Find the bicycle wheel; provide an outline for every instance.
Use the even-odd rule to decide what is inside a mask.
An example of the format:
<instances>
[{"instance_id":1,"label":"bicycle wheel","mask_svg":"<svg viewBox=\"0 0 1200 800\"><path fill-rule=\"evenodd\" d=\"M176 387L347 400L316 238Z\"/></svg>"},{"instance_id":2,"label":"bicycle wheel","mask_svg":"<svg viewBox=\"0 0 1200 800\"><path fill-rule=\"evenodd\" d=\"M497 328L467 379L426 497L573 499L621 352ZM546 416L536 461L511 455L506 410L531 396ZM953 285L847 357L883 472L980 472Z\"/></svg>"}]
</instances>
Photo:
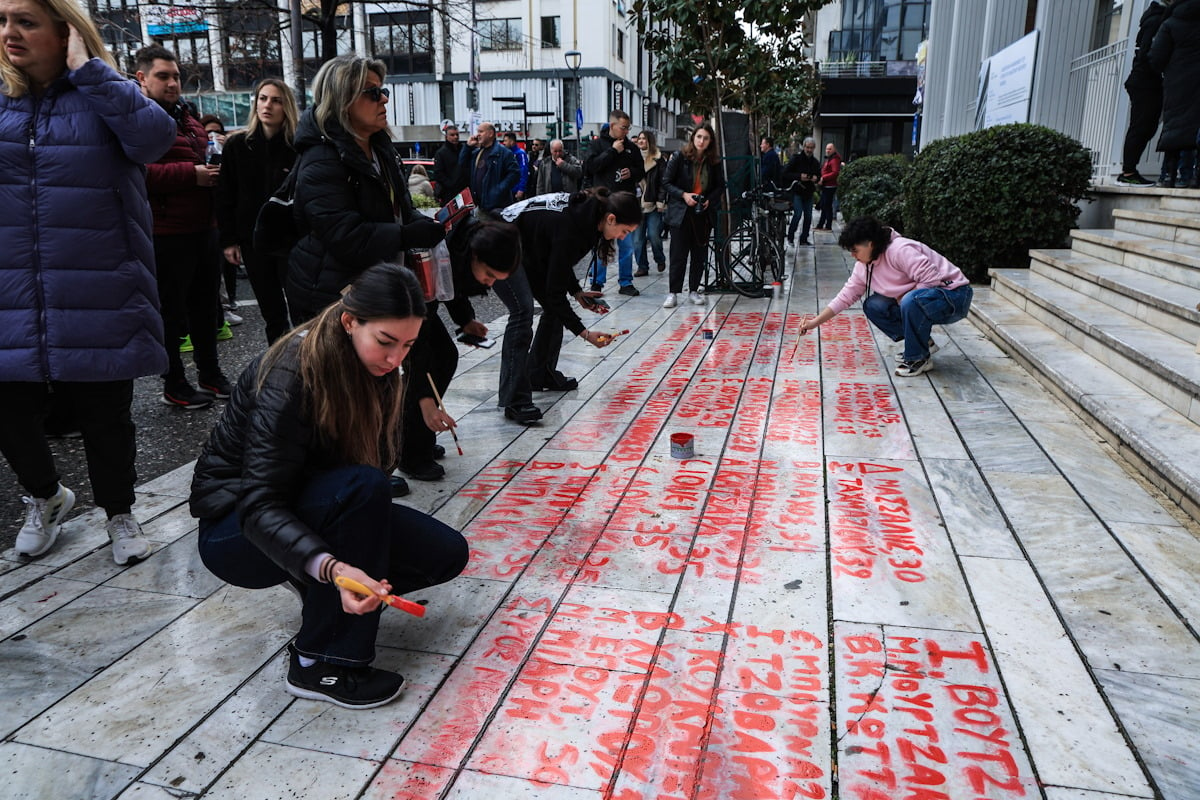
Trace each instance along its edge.
<instances>
[{"instance_id":1,"label":"bicycle wheel","mask_svg":"<svg viewBox=\"0 0 1200 800\"><path fill-rule=\"evenodd\" d=\"M768 247L761 246L767 241L759 236L752 223L738 227L723 246L721 258L721 268L726 281L736 291L746 297L762 297L764 269L770 256Z\"/></svg>"}]
</instances>

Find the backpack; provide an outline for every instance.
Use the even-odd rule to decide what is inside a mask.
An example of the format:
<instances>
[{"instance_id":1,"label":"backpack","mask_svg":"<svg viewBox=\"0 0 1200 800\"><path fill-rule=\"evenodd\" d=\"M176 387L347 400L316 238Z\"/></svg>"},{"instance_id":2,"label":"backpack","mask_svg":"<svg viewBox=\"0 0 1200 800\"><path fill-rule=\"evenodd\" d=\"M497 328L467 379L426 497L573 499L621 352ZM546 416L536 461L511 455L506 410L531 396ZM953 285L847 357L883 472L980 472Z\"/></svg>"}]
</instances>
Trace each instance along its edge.
<instances>
[{"instance_id":1,"label":"backpack","mask_svg":"<svg viewBox=\"0 0 1200 800\"><path fill-rule=\"evenodd\" d=\"M294 205L299 163L297 163L284 180L261 207L256 218L253 233L253 247L257 254L286 258L293 247L301 237L301 231L295 220Z\"/></svg>"}]
</instances>

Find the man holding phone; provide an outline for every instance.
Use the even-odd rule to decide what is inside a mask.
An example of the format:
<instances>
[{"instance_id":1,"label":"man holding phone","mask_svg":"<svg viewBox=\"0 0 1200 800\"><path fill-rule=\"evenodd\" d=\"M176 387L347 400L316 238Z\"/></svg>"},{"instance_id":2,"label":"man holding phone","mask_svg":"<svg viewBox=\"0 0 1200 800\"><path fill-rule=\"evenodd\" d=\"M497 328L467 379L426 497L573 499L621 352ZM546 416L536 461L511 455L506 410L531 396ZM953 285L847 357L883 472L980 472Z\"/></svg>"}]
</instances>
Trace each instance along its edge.
<instances>
[{"instance_id":1,"label":"man holding phone","mask_svg":"<svg viewBox=\"0 0 1200 800\"><path fill-rule=\"evenodd\" d=\"M593 141L589 155L584 164L585 173L591 176L593 186L603 186L614 192L626 191L636 194L638 184L646 174L640 149L628 137L632 121L626 112L617 109L610 112L608 129ZM637 297L640 293L633 285L633 272L634 250L632 236L619 240L617 251L619 294ZM597 261L593 265L592 291L602 291L607 275L607 264Z\"/></svg>"}]
</instances>

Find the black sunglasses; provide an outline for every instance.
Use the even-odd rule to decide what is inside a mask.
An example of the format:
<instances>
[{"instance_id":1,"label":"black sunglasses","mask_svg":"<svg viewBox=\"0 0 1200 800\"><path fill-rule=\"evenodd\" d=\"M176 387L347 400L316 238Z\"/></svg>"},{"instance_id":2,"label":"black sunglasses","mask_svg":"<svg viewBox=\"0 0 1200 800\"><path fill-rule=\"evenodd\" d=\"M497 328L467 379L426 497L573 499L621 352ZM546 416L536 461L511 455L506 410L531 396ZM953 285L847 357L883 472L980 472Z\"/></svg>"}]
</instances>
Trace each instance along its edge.
<instances>
[{"instance_id":1,"label":"black sunglasses","mask_svg":"<svg viewBox=\"0 0 1200 800\"><path fill-rule=\"evenodd\" d=\"M362 90L362 94L366 96L375 103L379 103L383 99L390 98L390 89L376 86L372 86Z\"/></svg>"}]
</instances>

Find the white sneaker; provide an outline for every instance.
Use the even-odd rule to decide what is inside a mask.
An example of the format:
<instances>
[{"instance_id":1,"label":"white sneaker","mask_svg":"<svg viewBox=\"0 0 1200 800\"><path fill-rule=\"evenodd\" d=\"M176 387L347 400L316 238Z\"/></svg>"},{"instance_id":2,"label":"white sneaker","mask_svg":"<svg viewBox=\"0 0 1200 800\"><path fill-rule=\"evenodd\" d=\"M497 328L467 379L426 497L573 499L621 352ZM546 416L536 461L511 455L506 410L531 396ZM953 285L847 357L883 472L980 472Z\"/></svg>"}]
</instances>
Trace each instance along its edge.
<instances>
[{"instance_id":1,"label":"white sneaker","mask_svg":"<svg viewBox=\"0 0 1200 800\"><path fill-rule=\"evenodd\" d=\"M662 305L662 308L672 308L676 307L677 303L677 293L668 293Z\"/></svg>"},{"instance_id":2,"label":"white sneaker","mask_svg":"<svg viewBox=\"0 0 1200 800\"><path fill-rule=\"evenodd\" d=\"M225 323L226 322L231 326L235 326L243 324L244 318L230 310L226 309L223 314Z\"/></svg>"},{"instance_id":3,"label":"white sneaker","mask_svg":"<svg viewBox=\"0 0 1200 800\"><path fill-rule=\"evenodd\" d=\"M131 514L119 514L110 519L106 526L106 530L112 543L112 553L114 561L117 565L124 566L132 560L137 561L143 559L151 553L151 545L143 537L142 530Z\"/></svg>"},{"instance_id":4,"label":"white sneaker","mask_svg":"<svg viewBox=\"0 0 1200 800\"><path fill-rule=\"evenodd\" d=\"M21 501L28 506L26 520L17 536L15 549L18 554L33 557L42 555L53 546L59 534L63 521L74 505L75 496L72 491L59 484L58 489L51 498L43 499L25 496Z\"/></svg>"},{"instance_id":5,"label":"white sneaker","mask_svg":"<svg viewBox=\"0 0 1200 800\"><path fill-rule=\"evenodd\" d=\"M901 341L895 355L895 362L899 364L904 362L904 342ZM931 338L928 342L928 349L930 357L940 349L939 345Z\"/></svg>"},{"instance_id":6,"label":"white sneaker","mask_svg":"<svg viewBox=\"0 0 1200 800\"><path fill-rule=\"evenodd\" d=\"M694 291L689 293L688 298L689 302L695 305L704 305L705 301L704 297L698 292Z\"/></svg>"}]
</instances>

